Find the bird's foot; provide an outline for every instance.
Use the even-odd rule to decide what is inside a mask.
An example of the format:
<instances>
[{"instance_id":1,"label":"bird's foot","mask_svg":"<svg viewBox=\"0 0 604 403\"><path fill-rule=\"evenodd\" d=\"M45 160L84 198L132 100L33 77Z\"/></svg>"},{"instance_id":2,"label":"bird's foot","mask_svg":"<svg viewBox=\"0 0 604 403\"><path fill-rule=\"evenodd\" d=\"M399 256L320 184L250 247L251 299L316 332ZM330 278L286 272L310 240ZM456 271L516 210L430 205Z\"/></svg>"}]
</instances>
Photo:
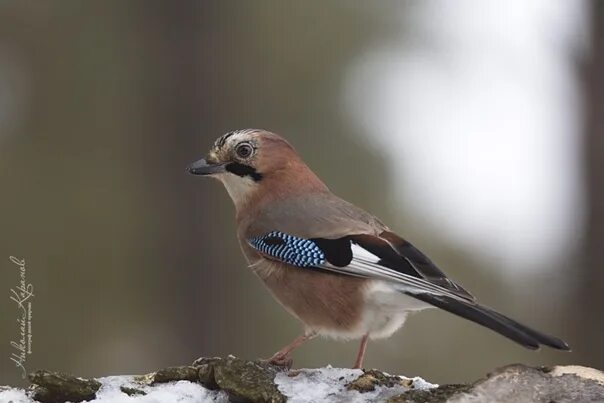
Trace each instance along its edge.
<instances>
[{"instance_id":1,"label":"bird's foot","mask_svg":"<svg viewBox=\"0 0 604 403\"><path fill-rule=\"evenodd\" d=\"M284 353L278 352L268 359L262 360L272 365L283 367L289 370L292 367L293 363L293 359L290 353Z\"/></svg>"}]
</instances>

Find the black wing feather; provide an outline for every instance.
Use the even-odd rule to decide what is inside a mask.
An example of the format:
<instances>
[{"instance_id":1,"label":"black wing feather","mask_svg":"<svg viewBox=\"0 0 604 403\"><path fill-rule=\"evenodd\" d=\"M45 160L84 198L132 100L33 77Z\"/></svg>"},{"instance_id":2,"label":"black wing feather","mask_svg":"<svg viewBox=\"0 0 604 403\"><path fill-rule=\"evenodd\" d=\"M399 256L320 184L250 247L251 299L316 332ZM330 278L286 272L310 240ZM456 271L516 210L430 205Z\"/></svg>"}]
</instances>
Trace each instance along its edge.
<instances>
[{"instance_id":1,"label":"black wing feather","mask_svg":"<svg viewBox=\"0 0 604 403\"><path fill-rule=\"evenodd\" d=\"M404 274L427 280L463 298L470 300L476 299L471 294L458 284L449 279L431 260L409 242L389 231L384 231L378 237L366 234L350 236L351 240L381 259L380 264L398 272Z\"/></svg>"},{"instance_id":2,"label":"black wing feather","mask_svg":"<svg viewBox=\"0 0 604 403\"><path fill-rule=\"evenodd\" d=\"M345 267L351 263L353 256L350 241L347 236L343 238L335 239L329 239L317 238L311 239L323 252L327 261L337 267Z\"/></svg>"}]
</instances>

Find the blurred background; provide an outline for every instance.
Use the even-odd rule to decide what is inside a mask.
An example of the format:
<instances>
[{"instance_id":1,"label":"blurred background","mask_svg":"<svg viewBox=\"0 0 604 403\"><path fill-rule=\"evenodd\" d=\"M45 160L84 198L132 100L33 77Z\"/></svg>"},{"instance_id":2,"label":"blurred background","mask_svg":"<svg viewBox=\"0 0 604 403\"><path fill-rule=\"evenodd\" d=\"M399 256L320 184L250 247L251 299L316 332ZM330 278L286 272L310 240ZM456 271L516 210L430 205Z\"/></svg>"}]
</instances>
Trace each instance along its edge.
<instances>
[{"instance_id":1,"label":"blurred background","mask_svg":"<svg viewBox=\"0 0 604 403\"><path fill-rule=\"evenodd\" d=\"M8 260L11 255L26 259L27 281L33 284L32 352L25 365L28 370L47 368L86 376L143 373L167 366L188 364L200 356L235 355L247 358L267 357L299 334L301 326L280 307L247 268L236 241L232 203L219 183L184 174L186 165L204 155L216 137L232 129L254 127L269 129L286 136L335 193L378 215L485 303L527 324L568 340L574 352L528 351L486 329L436 310L412 317L392 339L369 343L367 366L441 383L471 381L498 366L518 362L534 365L579 364L604 368L604 243L604 3L596 1L352 1L87 1L0 2L0 284L0 384L21 382L21 373L9 359L19 335L17 305L9 299L11 289L19 285L19 270ZM316 340L297 350L295 357L297 367L351 366L358 344Z\"/></svg>"}]
</instances>

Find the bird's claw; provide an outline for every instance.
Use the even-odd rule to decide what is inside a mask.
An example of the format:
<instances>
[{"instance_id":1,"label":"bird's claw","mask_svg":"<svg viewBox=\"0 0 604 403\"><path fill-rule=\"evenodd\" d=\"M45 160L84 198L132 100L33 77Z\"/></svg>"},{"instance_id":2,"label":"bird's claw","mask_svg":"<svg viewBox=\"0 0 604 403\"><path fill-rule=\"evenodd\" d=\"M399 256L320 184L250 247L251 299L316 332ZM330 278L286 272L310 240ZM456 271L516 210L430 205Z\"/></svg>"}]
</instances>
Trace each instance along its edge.
<instances>
[{"instance_id":1,"label":"bird's claw","mask_svg":"<svg viewBox=\"0 0 604 403\"><path fill-rule=\"evenodd\" d=\"M293 359L291 355L289 354L281 354L277 353L270 358L263 361L267 362L272 365L283 367L289 370L293 365Z\"/></svg>"}]
</instances>

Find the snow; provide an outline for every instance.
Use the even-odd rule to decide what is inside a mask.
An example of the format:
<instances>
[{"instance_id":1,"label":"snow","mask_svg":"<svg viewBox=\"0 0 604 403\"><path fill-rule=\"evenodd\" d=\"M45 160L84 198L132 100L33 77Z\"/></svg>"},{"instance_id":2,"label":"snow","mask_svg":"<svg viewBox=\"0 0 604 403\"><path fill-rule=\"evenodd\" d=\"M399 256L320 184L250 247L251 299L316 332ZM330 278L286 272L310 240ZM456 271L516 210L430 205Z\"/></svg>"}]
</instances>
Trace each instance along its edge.
<instances>
[{"instance_id":1,"label":"snow","mask_svg":"<svg viewBox=\"0 0 604 403\"><path fill-rule=\"evenodd\" d=\"M199 384L187 381L181 381L158 384L151 386L144 385L136 382L133 376L112 376L97 379L102 385L96 395L98 397L90 402L117 403L160 403L169 402L192 403L228 403L228 398L225 392L208 390ZM4 391L0 391L0 403L34 403L34 400L27 396L23 390L15 389L8 389ZM120 390L121 385L146 392L145 396L144 394L130 396Z\"/></svg>"},{"instance_id":2,"label":"snow","mask_svg":"<svg viewBox=\"0 0 604 403\"><path fill-rule=\"evenodd\" d=\"M18 389L10 388L8 389L0 389L0 403L6 403L10 402L15 403L27 403L34 402L26 395L25 391Z\"/></svg>"},{"instance_id":3,"label":"snow","mask_svg":"<svg viewBox=\"0 0 604 403\"><path fill-rule=\"evenodd\" d=\"M381 387L376 387L375 391L362 393L355 390L347 390L345 385L363 375L363 370L334 368L329 366L318 369L305 369L294 372L295 376L290 373L279 373L274 380L278 388L288 399L288 403L307 403L320 401L328 403L345 402L357 403L366 402L384 401L393 396L403 393L409 389L402 386L396 386L391 388ZM429 389L437 386L418 377L412 378L412 389ZM401 379L409 379L402 376Z\"/></svg>"},{"instance_id":4,"label":"snow","mask_svg":"<svg viewBox=\"0 0 604 403\"><path fill-rule=\"evenodd\" d=\"M158 384L150 386L142 385L134 380L133 376L112 376L98 379L102 384L101 388L97 393L97 397L93 402L118 403L128 403L132 402L143 403L180 402L184 403L205 402L228 403L228 398L225 392L210 391L199 384L187 381L181 381ZM127 387L144 391L147 395L137 395L129 396L120 390L121 386Z\"/></svg>"},{"instance_id":5,"label":"snow","mask_svg":"<svg viewBox=\"0 0 604 403\"><path fill-rule=\"evenodd\" d=\"M316 369L303 369L279 373L274 380L280 391L288 398L288 403L324 402L328 403L345 402L355 403L381 401L402 393L409 389L401 385L390 388L378 386L374 391L362 393L355 390L347 390L346 385L363 374L362 370L334 368L328 367ZM110 376L97 379L102 385L92 402L117 403L160 403L164 402L201 403L207 402L220 403L227 403L229 400L226 392L208 390L199 384L187 381L182 381L150 385L143 384L133 376ZM0 389L0 403L35 403L23 390L14 388ZM401 379L410 379L412 389L426 389L439 386L430 383L418 377L414 378L401 377ZM130 396L122 391L121 386L142 391L146 394L135 394Z\"/></svg>"}]
</instances>

